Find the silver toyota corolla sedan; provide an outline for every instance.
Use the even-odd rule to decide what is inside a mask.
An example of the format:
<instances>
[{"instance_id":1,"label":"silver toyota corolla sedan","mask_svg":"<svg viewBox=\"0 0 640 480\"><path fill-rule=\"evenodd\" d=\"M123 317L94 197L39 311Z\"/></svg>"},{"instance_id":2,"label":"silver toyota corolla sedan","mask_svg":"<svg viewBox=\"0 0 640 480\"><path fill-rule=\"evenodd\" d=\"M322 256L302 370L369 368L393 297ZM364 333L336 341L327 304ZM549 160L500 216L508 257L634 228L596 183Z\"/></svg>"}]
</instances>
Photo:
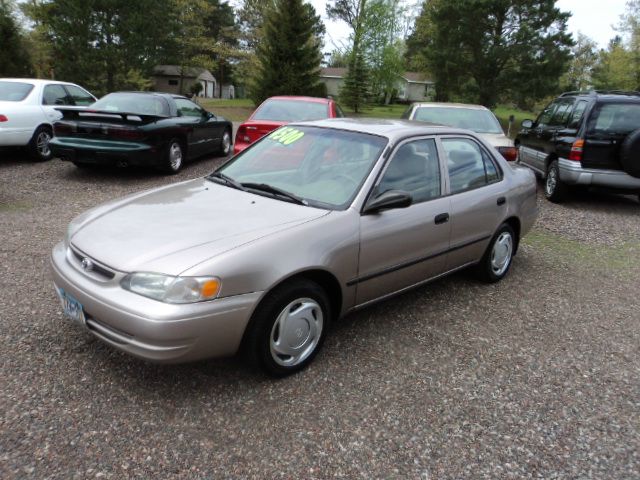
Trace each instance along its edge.
<instances>
[{"instance_id":1,"label":"silver toyota corolla sedan","mask_svg":"<svg viewBox=\"0 0 640 480\"><path fill-rule=\"evenodd\" d=\"M469 131L404 121L335 119L287 125L268 135L206 177L153 189L96 207L71 221L65 240L54 247L52 255L53 279L66 316L106 343L138 357L159 362L184 362L210 357L232 355L241 349L271 375L283 376L305 367L319 351L331 322L356 309L463 268L473 266L481 278L492 283L506 276L521 239L530 229L536 217L535 178L531 170L508 163L479 136Z\"/></svg>"}]
</instances>

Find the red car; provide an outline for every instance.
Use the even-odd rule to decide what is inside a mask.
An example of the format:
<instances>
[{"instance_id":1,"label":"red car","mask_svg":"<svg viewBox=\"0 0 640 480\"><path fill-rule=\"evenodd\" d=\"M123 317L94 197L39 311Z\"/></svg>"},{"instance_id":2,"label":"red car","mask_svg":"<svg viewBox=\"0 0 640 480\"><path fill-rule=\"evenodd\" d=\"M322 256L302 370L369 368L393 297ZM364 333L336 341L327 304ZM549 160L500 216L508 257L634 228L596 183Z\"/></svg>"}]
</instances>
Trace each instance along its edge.
<instances>
[{"instance_id":1,"label":"red car","mask_svg":"<svg viewBox=\"0 0 640 480\"><path fill-rule=\"evenodd\" d=\"M275 96L267 99L256 109L246 122L240 125L237 131L234 146L234 154L239 153L257 140L279 127L288 123L296 121L316 120L328 118L344 117L342 110L334 100L329 98L308 97L302 96Z\"/></svg>"}]
</instances>

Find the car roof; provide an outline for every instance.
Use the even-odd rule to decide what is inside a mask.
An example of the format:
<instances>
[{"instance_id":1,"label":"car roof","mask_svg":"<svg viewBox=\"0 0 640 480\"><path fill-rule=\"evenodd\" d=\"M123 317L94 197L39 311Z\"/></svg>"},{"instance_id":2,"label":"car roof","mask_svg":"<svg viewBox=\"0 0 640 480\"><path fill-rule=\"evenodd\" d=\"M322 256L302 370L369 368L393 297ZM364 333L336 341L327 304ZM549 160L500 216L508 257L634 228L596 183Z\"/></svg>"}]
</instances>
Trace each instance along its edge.
<instances>
[{"instance_id":1,"label":"car roof","mask_svg":"<svg viewBox=\"0 0 640 480\"><path fill-rule=\"evenodd\" d=\"M330 103L331 99L319 97L301 96L273 96L266 99L265 102L269 100L282 100L303 101L317 103Z\"/></svg>"},{"instance_id":2,"label":"car roof","mask_svg":"<svg viewBox=\"0 0 640 480\"><path fill-rule=\"evenodd\" d=\"M424 122L420 122L411 120L387 119L365 118L332 118L305 122L291 122L289 126L299 125L304 126L314 126L371 134L385 137L392 141L412 136L440 134L457 133L478 136L467 130Z\"/></svg>"},{"instance_id":3,"label":"car roof","mask_svg":"<svg viewBox=\"0 0 640 480\"><path fill-rule=\"evenodd\" d=\"M472 104L457 103L441 102L420 102L418 103L413 103L412 106L419 107L437 107L463 108L481 110L490 110L482 105Z\"/></svg>"},{"instance_id":4,"label":"car roof","mask_svg":"<svg viewBox=\"0 0 640 480\"><path fill-rule=\"evenodd\" d=\"M31 83L35 85L58 84L64 84L77 85L71 82L44 79L22 78L0 78L0 81L12 82L21 83Z\"/></svg>"}]
</instances>

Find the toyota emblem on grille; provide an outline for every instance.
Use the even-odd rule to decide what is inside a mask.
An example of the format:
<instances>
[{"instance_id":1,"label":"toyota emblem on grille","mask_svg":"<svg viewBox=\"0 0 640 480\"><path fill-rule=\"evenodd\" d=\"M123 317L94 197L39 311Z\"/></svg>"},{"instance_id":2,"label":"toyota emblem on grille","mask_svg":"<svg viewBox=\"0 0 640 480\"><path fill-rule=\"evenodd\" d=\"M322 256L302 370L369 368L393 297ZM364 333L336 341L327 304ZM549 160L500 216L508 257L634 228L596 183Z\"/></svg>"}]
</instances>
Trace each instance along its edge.
<instances>
[{"instance_id":1,"label":"toyota emblem on grille","mask_svg":"<svg viewBox=\"0 0 640 480\"><path fill-rule=\"evenodd\" d=\"M86 271L90 271L93 269L94 265L92 261L89 258L85 257L84 257L81 262L81 264L82 268Z\"/></svg>"}]
</instances>

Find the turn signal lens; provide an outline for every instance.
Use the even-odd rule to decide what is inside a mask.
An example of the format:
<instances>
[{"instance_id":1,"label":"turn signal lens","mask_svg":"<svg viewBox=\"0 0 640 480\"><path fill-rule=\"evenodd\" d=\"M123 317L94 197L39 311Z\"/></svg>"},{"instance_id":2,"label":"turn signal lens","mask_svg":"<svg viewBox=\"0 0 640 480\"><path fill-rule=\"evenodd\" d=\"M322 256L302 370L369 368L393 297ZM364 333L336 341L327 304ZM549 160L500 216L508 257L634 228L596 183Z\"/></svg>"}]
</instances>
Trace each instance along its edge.
<instances>
[{"instance_id":1,"label":"turn signal lens","mask_svg":"<svg viewBox=\"0 0 640 480\"><path fill-rule=\"evenodd\" d=\"M202 284L201 291L201 297L204 299L212 298L216 297L219 292L220 288L220 281L216 279L212 279L207 281Z\"/></svg>"},{"instance_id":2,"label":"turn signal lens","mask_svg":"<svg viewBox=\"0 0 640 480\"><path fill-rule=\"evenodd\" d=\"M584 139L577 139L572 145L569 155L569 160L581 162L582 160L584 145Z\"/></svg>"}]
</instances>

